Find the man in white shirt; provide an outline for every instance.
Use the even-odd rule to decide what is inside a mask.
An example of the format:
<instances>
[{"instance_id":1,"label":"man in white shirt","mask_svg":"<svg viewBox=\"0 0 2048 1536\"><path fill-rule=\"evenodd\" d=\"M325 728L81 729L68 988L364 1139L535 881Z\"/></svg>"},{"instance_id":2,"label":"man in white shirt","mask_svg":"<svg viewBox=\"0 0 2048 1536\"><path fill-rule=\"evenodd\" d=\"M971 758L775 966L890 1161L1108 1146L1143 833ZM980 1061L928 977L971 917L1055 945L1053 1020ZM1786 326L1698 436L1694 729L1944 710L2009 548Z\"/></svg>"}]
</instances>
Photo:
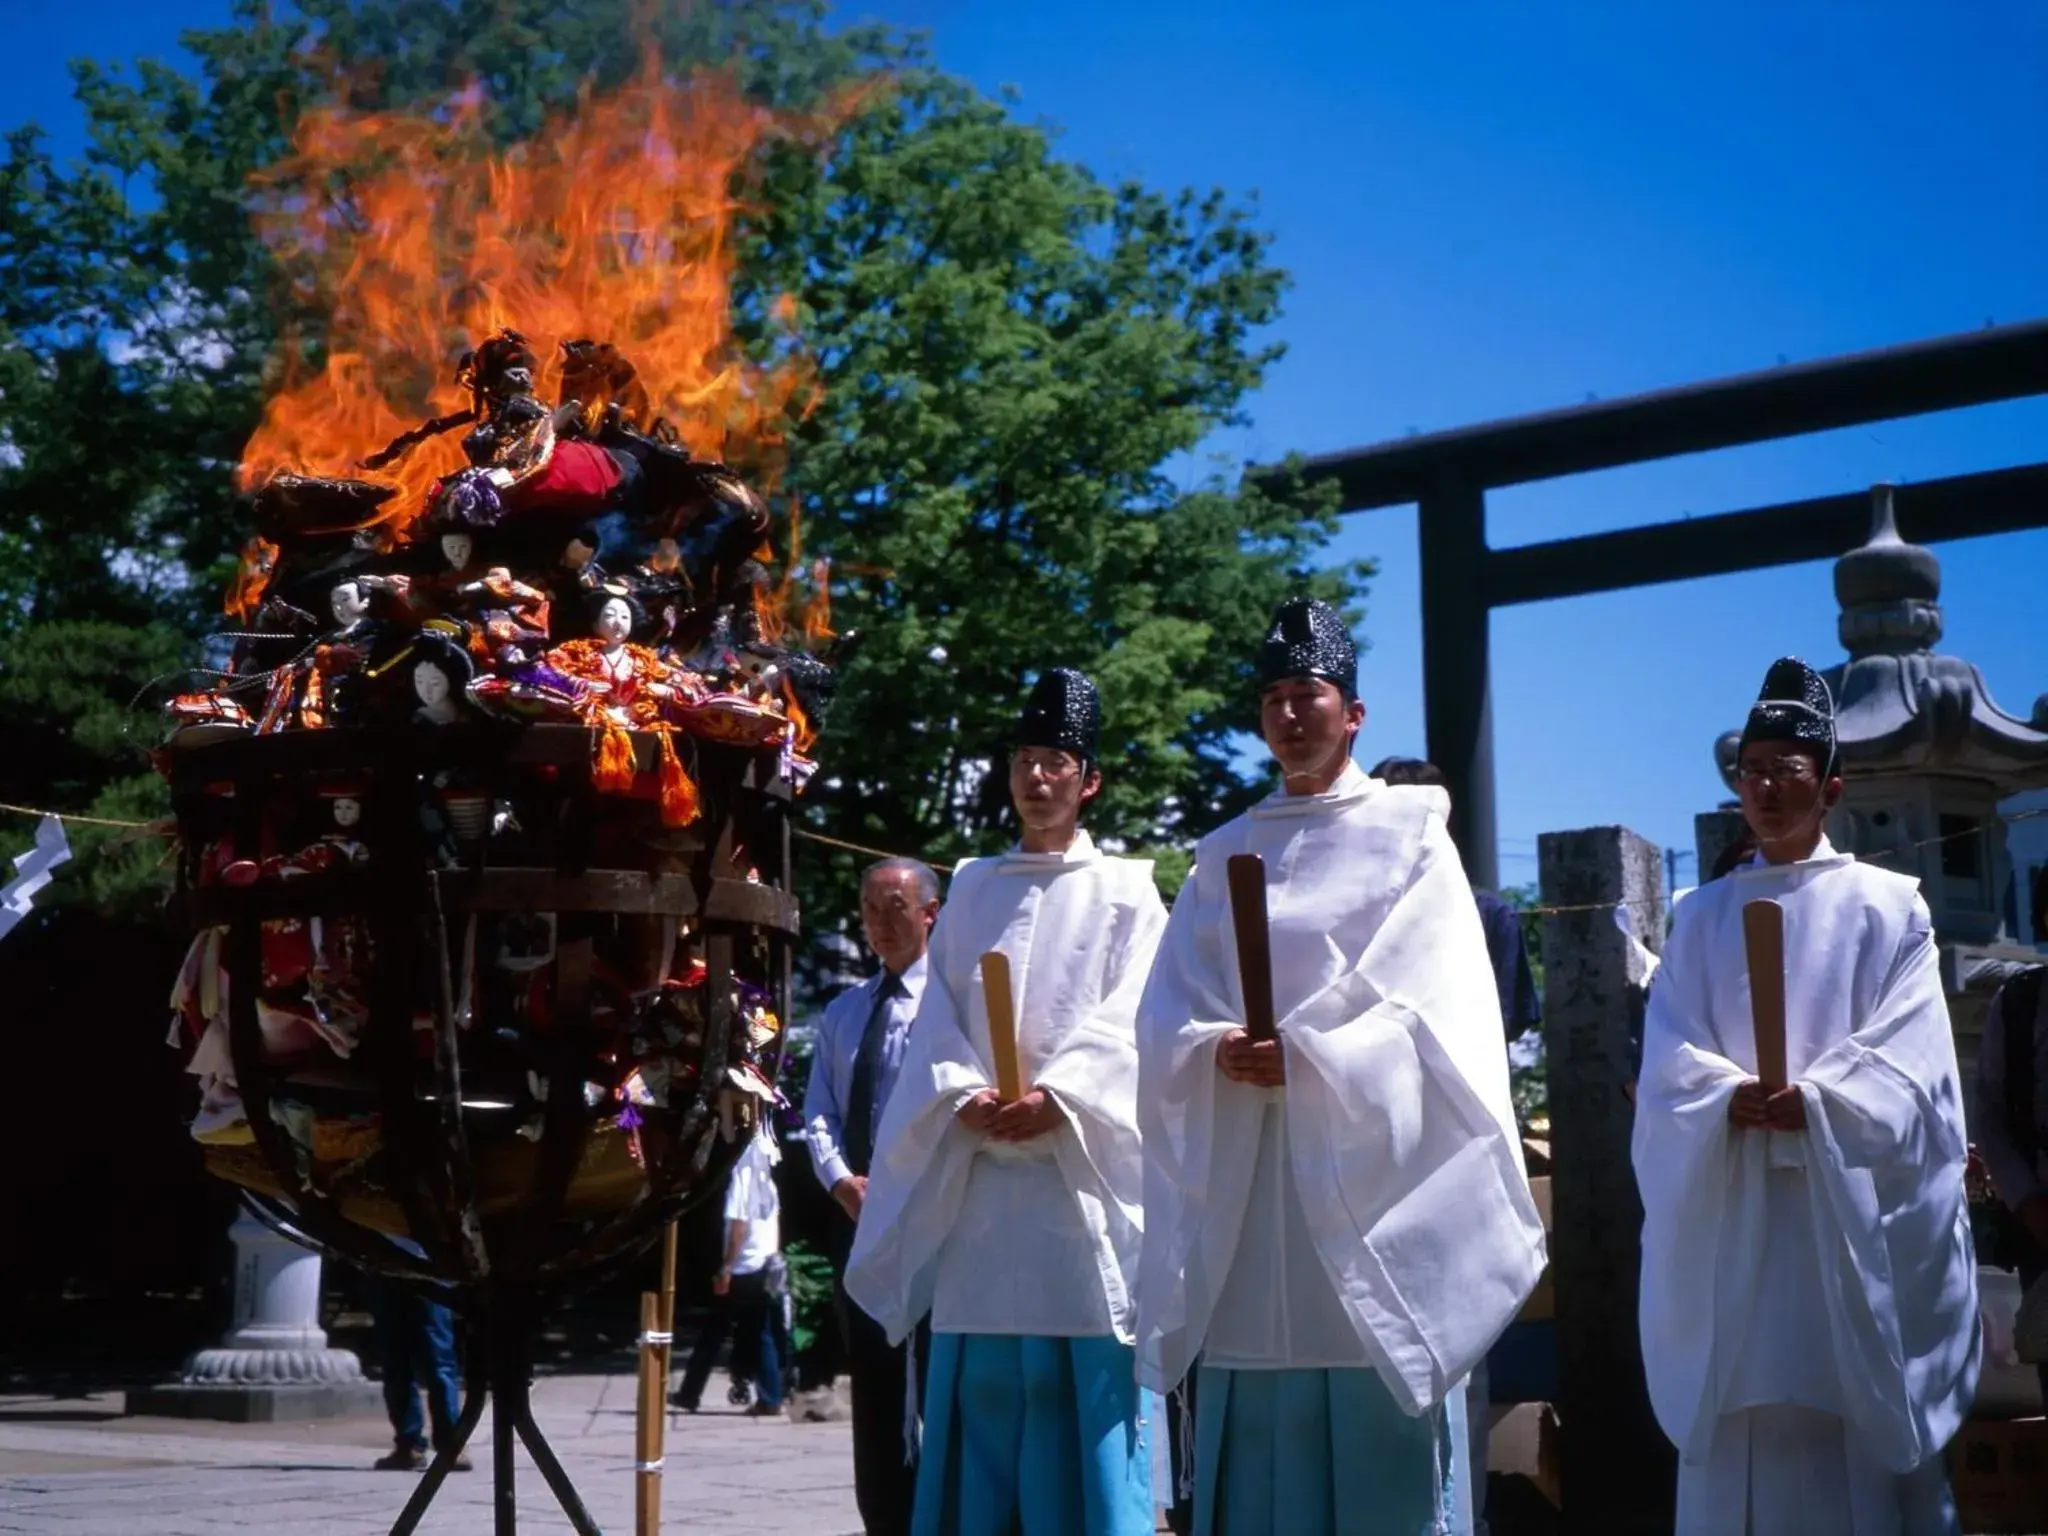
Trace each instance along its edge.
<instances>
[{"instance_id":1,"label":"man in white shirt","mask_svg":"<svg viewBox=\"0 0 2048 1536\"><path fill-rule=\"evenodd\" d=\"M1340 613L1304 597L1281 607L1259 655L1261 724L1282 788L1202 841L1169 923L1138 1017L1146 1182L1139 1330L1142 1379L1160 1392L1176 1388L1200 1354L1194 1504L1197 1536L1439 1536L1470 1531L1464 1382L1532 1290L1543 1266L1542 1231L1522 1166L1497 994L1478 913L1446 825L1449 803L1442 789L1377 783L1350 760L1365 711L1356 694L1356 654ZM1264 860L1276 1039L1251 1039L1225 870L1240 853Z\"/></svg>"},{"instance_id":2,"label":"man in white shirt","mask_svg":"<svg viewBox=\"0 0 2048 1536\"><path fill-rule=\"evenodd\" d=\"M1677 1518L1679 1536L1922 1536L1958 1529L1941 1454L1972 1403L1981 1355L1973 1249L1963 1188L1966 1151L1957 1065L1930 916L1913 878L1862 864L1830 847L1822 823L1840 795L1832 701L1823 678L1790 657L1771 667L1742 739L1736 779L1758 855L1681 903L1648 1002L1632 1153L1644 1207L1640 1325L1652 1406L1680 1454ZM1765 899L1782 909L1785 1085L1761 1082L1743 909Z\"/></svg>"},{"instance_id":3,"label":"man in white shirt","mask_svg":"<svg viewBox=\"0 0 2048 1536\"><path fill-rule=\"evenodd\" d=\"M835 1258L842 1275L838 1306L845 1326L852 1401L856 1496L868 1536L906 1536L917 1474L914 1437L906 1434L906 1401L914 1400L905 1373L913 1364L904 1345L891 1343L882 1327L844 1291L843 1270L863 1208L877 1132L899 1073L926 981L928 939L940 907L937 876L914 859L887 859L866 870L861 887L862 932L883 967L874 977L836 996L819 1022L804 1109L812 1165L845 1216L837 1237Z\"/></svg>"},{"instance_id":4,"label":"man in white shirt","mask_svg":"<svg viewBox=\"0 0 2048 1536\"><path fill-rule=\"evenodd\" d=\"M1022 716L1008 780L1023 836L1009 853L960 865L932 940L930 981L879 1139L880 1149L848 1276L849 1293L901 1340L929 1314L932 1344L913 1530L917 1536L1150 1536L1154 1519L1148 1439L1134 1370L1132 1286L1142 1218L1133 1015L1165 916L1148 861L1105 856L1078 825L1083 806L1099 791L1099 705L1093 685L1080 673L1057 668L1041 675ZM1001 1099L982 957L994 950L1007 958L1020 1096Z\"/></svg>"},{"instance_id":5,"label":"man in white shirt","mask_svg":"<svg viewBox=\"0 0 2048 1536\"><path fill-rule=\"evenodd\" d=\"M780 1300L771 1293L771 1271L780 1261L779 1199L773 1172L780 1160L769 1118L764 1117L731 1173L724 1212L725 1236L721 1265L712 1282L716 1302L708 1325L698 1337L674 1402L688 1412L696 1412L720 1349L729 1335L733 1342L732 1373L735 1383L753 1382L756 1398L747 1411L751 1416L774 1417L782 1413L781 1362L772 1342L768 1310Z\"/></svg>"}]
</instances>

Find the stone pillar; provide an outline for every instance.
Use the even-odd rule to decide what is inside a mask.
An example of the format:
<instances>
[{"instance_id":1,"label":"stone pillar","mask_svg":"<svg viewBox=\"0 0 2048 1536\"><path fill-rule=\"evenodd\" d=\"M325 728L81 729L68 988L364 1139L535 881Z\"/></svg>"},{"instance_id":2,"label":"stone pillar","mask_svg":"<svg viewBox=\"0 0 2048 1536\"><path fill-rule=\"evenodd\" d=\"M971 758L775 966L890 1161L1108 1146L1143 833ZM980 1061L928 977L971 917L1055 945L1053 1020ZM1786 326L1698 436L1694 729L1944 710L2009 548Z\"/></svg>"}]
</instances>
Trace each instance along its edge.
<instances>
[{"instance_id":1,"label":"stone pillar","mask_svg":"<svg viewBox=\"0 0 2048 1536\"><path fill-rule=\"evenodd\" d=\"M1715 865L1726 850L1733 846L1746 835L1747 825L1739 808L1725 807L1695 815L1696 867L1696 884L1706 884L1711 877Z\"/></svg>"},{"instance_id":2,"label":"stone pillar","mask_svg":"<svg viewBox=\"0 0 2048 1536\"><path fill-rule=\"evenodd\" d=\"M1569 1530L1653 1534L1672 1530L1676 1455L1654 1420L1648 1400L1637 1327L1642 1209L1630 1159L1632 1042L1640 1039L1648 967L1643 954L1616 921L1617 906L1631 904L1635 930L1652 949L1662 946L1664 861L1659 847L1621 827L1546 834L1538 840L1542 905L1563 910L1544 919L1545 1037L1553 1155L1551 1264L1555 1287L1563 1509Z\"/></svg>"},{"instance_id":3,"label":"stone pillar","mask_svg":"<svg viewBox=\"0 0 2048 1536\"><path fill-rule=\"evenodd\" d=\"M354 1352L329 1348L319 1321L322 1261L319 1255L275 1233L243 1211L228 1232L236 1250L233 1324L221 1344L190 1356L178 1382L129 1392L127 1413L264 1422L338 1417L378 1411L382 1393L365 1378Z\"/></svg>"}]
</instances>

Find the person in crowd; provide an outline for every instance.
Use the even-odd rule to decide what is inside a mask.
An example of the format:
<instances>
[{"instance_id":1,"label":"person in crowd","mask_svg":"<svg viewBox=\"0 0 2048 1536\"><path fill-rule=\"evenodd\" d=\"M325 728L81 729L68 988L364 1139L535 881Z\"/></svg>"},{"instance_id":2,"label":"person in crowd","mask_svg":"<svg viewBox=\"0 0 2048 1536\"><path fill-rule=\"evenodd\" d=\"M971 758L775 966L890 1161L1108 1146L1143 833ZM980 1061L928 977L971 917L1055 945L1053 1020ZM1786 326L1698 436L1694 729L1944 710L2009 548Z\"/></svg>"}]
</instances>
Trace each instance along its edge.
<instances>
[{"instance_id":1,"label":"person in crowd","mask_svg":"<svg viewBox=\"0 0 2048 1536\"><path fill-rule=\"evenodd\" d=\"M1132 1287L1141 1227L1135 1010L1166 915L1148 861L1104 854L1079 823L1099 788L1100 701L1081 673L1056 667L1041 674L1022 713L1008 783L1022 837L1009 853L961 864L933 937L928 984L888 1113L847 1280L853 1299L901 1341L928 1315L933 1332L913 1530L921 1536L1144 1536L1154 1529L1149 1440L1134 1368ZM997 1063L1014 1058L1018 1079L1006 1097ZM1007 959L1007 979L984 968L996 954Z\"/></svg>"},{"instance_id":2,"label":"person in crowd","mask_svg":"<svg viewBox=\"0 0 2048 1536\"><path fill-rule=\"evenodd\" d=\"M1497 988L1475 902L1447 828L1449 804L1441 789L1377 783L1350 759L1363 718L1354 648L1342 616L1323 602L1298 597L1280 608L1259 654L1260 722L1282 782L1272 795L1204 839L1174 909L1138 1015L1141 1120L1147 1169L1139 1328L1142 1379L1162 1392L1182 1381L1199 1353L1194 1520L1200 1536L1277 1536L1309 1530L1339 1536L1431 1536L1471 1530L1465 1381L1535 1287L1544 1263L1543 1234L1519 1152ZM1240 854L1262 859L1268 923L1238 929L1227 870ZM1269 960L1275 1036L1253 1039L1240 955Z\"/></svg>"},{"instance_id":3,"label":"person in crowd","mask_svg":"<svg viewBox=\"0 0 2048 1536\"><path fill-rule=\"evenodd\" d=\"M2042 1153L2048 1138L2048 1010L2048 964L2016 967L1993 997L1979 1043L1970 1119L1980 1157L1999 1201L2009 1214L1998 1244L2005 1249L1996 1259L2018 1269L2022 1286L2031 1289L2048 1270L2048 1179ZM2048 884L2037 880L2032 887L2034 933L2048 935ZM2044 1395L2048 1397L2048 1363L2038 1367Z\"/></svg>"},{"instance_id":4,"label":"person in crowd","mask_svg":"<svg viewBox=\"0 0 2048 1536\"><path fill-rule=\"evenodd\" d=\"M1860 863L1830 846L1823 823L1841 794L1832 701L1823 678L1792 657L1771 666L1740 741L1737 780L1744 814L1759 846L1753 860L1680 903L1648 1003L1632 1152L1644 1207L1640 1326L1652 1406L1680 1455L1676 1529L1684 1536L1905 1536L1958 1530L1942 1452L1970 1408L1982 1356L1973 1251L1964 1192L1965 1150L1960 1082L1930 915L1913 878ZM1782 978L1752 976L1745 931L1775 903L1782 935ZM1783 1083L1761 1077L1782 1055ZM1782 1020L1768 1001L1782 987Z\"/></svg>"},{"instance_id":5,"label":"person in crowd","mask_svg":"<svg viewBox=\"0 0 2048 1536\"><path fill-rule=\"evenodd\" d=\"M433 1451L442 1452L452 1443L461 1412L463 1393L452 1312L446 1305L395 1282L379 1281L373 1294L373 1319L381 1365L384 1402L394 1435L393 1450L373 1464L377 1470L414 1471L425 1467L429 1442L426 1431L430 1426ZM472 1465L464 1452L453 1458L453 1471L468 1471ZM407 1239L394 1240L419 1258L425 1254ZM421 1411L421 1393L426 1399L426 1416Z\"/></svg>"},{"instance_id":6,"label":"person in crowd","mask_svg":"<svg viewBox=\"0 0 2048 1536\"><path fill-rule=\"evenodd\" d=\"M780 1158L768 1117L764 1116L732 1170L727 1189L721 1264L712 1281L714 1303L711 1315L695 1342L681 1382L671 1401L686 1412L698 1412L703 1392L728 1337L732 1342L733 1402L751 1402L744 1411L754 1417L779 1417L784 1410L780 1353L775 1347L770 1309L779 1305L773 1282L781 1266L780 1205L773 1172Z\"/></svg>"},{"instance_id":7,"label":"person in crowd","mask_svg":"<svg viewBox=\"0 0 2048 1536\"><path fill-rule=\"evenodd\" d=\"M863 1212L877 1133L899 1073L926 982L928 939L941 907L938 879L929 867L912 859L891 858L867 868L861 884L861 921L866 942L881 964L877 974L836 996L817 1027L815 1055L803 1107L812 1165L843 1217L834 1235L834 1259L841 1273L835 1302L845 1332L851 1388L856 1497L867 1536L908 1536L917 1469L914 1445L906 1447L906 1403L917 1400L908 1376L921 1366L902 1343L892 1343L879 1323L844 1293L844 1270Z\"/></svg>"}]
</instances>

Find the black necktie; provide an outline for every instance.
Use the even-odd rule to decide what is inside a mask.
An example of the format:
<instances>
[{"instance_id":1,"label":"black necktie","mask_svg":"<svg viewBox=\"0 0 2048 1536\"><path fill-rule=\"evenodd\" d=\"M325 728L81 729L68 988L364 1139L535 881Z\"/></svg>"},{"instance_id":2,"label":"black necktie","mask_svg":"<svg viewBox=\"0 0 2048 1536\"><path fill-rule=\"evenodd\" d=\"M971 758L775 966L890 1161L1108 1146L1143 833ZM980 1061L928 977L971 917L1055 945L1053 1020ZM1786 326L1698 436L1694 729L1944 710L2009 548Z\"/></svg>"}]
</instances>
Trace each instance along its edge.
<instances>
[{"instance_id":1,"label":"black necktie","mask_svg":"<svg viewBox=\"0 0 2048 1536\"><path fill-rule=\"evenodd\" d=\"M891 1002L904 991L901 979L886 970L878 987L876 1001L866 1023L856 1057L844 1120L844 1151L848 1165L856 1176L867 1176L872 1159L875 1094Z\"/></svg>"}]
</instances>

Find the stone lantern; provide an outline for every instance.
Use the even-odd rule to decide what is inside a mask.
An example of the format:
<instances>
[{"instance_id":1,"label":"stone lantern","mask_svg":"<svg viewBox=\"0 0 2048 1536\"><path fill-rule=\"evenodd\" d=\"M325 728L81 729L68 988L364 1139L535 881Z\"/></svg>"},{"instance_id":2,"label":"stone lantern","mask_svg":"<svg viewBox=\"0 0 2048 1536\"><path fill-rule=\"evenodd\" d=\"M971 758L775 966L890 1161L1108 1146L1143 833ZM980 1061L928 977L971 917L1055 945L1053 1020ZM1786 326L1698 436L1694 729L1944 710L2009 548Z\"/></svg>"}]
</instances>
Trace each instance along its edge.
<instances>
[{"instance_id":1,"label":"stone lantern","mask_svg":"<svg viewBox=\"0 0 2048 1536\"><path fill-rule=\"evenodd\" d=\"M1934 919L1959 1036L1973 1046L1987 995L2014 965L2041 958L2014 943L2012 869L1998 804L2012 795L2048 783L2048 695L2038 701L2029 721L2007 714L1993 701L1975 664L1932 650L1943 634L1939 561L1931 550L1905 542L1897 532L1890 485L1874 488L1872 531L1866 543L1836 561L1833 584L1840 607L1838 632L1849 658L1823 674L1837 702L1836 724L1845 781L1844 799L1829 821L1828 835L1838 848L1885 867L1918 876ZM1703 872L1733 831L1726 808L1699 820ZM1717 763L1732 792L1739 731L1730 731L1716 742Z\"/></svg>"}]
</instances>

